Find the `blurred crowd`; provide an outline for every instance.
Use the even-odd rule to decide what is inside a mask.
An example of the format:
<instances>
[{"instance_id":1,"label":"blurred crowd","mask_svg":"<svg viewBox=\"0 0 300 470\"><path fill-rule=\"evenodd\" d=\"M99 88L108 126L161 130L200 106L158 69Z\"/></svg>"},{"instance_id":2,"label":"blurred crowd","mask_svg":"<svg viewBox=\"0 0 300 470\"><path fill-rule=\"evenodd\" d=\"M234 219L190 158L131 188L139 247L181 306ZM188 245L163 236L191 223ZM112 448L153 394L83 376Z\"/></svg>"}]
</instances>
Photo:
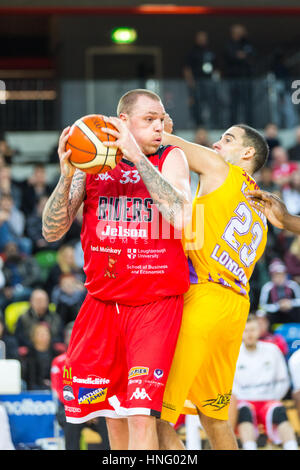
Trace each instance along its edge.
<instances>
[{"instance_id":1,"label":"blurred crowd","mask_svg":"<svg viewBox=\"0 0 300 470\"><path fill-rule=\"evenodd\" d=\"M183 74L187 87L189 98L190 117L195 126L204 126L209 129L226 127L241 121L258 128L258 118L265 110L260 108L261 100L267 97L272 89L272 97L269 104L273 122L283 128L290 128L296 125L298 118L297 111L291 100L291 87L293 72L289 59L292 51L279 44L274 46L272 53L262 55L260 51L255 45L255 38L251 37L245 25L237 23L232 24L224 41L223 50L217 52L208 32L204 30L200 30L195 33L194 41L186 55L183 66ZM262 82L257 89L255 80L262 76L267 77L268 83L265 87Z\"/></svg>"},{"instance_id":2,"label":"blurred crowd","mask_svg":"<svg viewBox=\"0 0 300 470\"><path fill-rule=\"evenodd\" d=\"M42 235L42 212L56 181L49 185L46 166L39 164L34 165L28 179L15 181L12 176L13 152L2 137L0 148L0 341L2 358L19 360L21 362L22 382L24 390L42 390L51 388L50 377L51 364L54 358L66 351L66 347L64 331L68 324L74 321L86 293L84 285L83 258L80 241L81 220L82 214L80 210L67 236L61 240L51 243L46 242Z\"/></svg>"}]
</instances>

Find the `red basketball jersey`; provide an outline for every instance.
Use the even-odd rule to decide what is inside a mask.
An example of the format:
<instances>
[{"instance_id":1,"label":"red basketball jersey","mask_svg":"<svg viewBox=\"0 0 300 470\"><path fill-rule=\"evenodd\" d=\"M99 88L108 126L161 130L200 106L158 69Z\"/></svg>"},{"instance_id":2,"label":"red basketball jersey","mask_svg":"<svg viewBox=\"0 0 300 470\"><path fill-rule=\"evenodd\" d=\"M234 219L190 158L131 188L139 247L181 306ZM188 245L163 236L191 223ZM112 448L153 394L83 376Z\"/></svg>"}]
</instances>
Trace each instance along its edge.
<instances>
[{"instance_id":1,"label":"red basketball jersey","mask_svg":"<svg viewBox=\"0 0 300 470\"><path fill-rule=\"evenodd\" d=\"M182 232L174 229L160 214L134 164L124 159L112 171L96 175L86 174L86 197L84 204L81 238L84 255L84 269L86 276L86 286L89 293L100 300L117 302L127 305L140 305L152 302L164 297L182 294L188 290L189 284L188 267L182 244ZM172 147L161 146L156 154L147 157L160 172L165 159Z\"/></svg>"}]
</instances>

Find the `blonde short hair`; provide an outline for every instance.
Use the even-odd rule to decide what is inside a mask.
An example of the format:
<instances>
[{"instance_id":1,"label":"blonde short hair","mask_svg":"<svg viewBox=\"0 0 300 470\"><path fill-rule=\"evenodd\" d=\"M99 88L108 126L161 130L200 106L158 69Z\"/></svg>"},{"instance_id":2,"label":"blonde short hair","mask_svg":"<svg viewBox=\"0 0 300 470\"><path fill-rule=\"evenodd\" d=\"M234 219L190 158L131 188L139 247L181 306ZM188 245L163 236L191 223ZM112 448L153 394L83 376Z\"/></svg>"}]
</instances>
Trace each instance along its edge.
<instances>
[{"instance_id":1,"label":"blonde short hair","mask_svg":"<svg viewBox=\"0 0 300 470\"><path fill-rule=\"evenodd\" d=\"M160 97L155 93L149 90L145 89L134 89L124 94L120 99L117 108L117 113L118 117L122 113L130 114L139 96L146 96L156 101L161 101Z\"/></svg>"}]
</instances>

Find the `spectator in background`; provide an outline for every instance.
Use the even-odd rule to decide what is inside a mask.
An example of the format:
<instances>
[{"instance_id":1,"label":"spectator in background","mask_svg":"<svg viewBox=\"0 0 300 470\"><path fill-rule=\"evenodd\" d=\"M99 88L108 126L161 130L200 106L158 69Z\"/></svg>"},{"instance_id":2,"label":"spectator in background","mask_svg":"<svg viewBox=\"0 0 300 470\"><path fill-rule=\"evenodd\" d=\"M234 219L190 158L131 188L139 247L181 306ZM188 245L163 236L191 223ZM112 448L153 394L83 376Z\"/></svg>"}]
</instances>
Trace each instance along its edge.
<instances>
[{"instance_id":1,"label":"spectator in background","mask_svg":"<svg viewBox=\"0 0 300 470\"><path fill-rule=\"evenodd\" d=\"M0 168L4 168L2 167L7 166L5 162L5 161L4 157L0 154Z\"/></svg>"},{"instance_id":2,"label":"spectator in background","mask_svg":"<svg viewBox=\"0 0 300 470\"><path fill-rule=\"evenodd\" d=\"M56 312L60 317L62 321L63 325L75 320L79 310L86 295L86 290L84 286L83 282L76 278L76 276L72 273L67 273L60 276L59 284L55 286L52 292L51 300L56 306Z\"/></svg>"},{"instance_id":3,"label":"spectator in background","mask_svg":"<svg viewBox=\"0 0 300 470\"><path fill-rule=\"evenodd\" d=\"M298 169L290 173L289 181L288 185L282 188L282 198L286 206L288 211L293 215L300 215L300 170Z\"/></svg>"},{"instance_id":4,"label":"spectator in background","mask_svg":"<svg viewBox=\"0 0 300 470\"><path fill-rule=\"evenodd\" d=\"M259 183L259 187L263 190L270 192L275 193L279 196L281 196L280 188L278 184L277 184L273 181L273 177L272 175L273 171L269 166L265 166L260 169L257 179Z\"/></svg>"},{"instance_id":5,"label":"spectator in background","mask_svg":"<svg viewBox=\"0 0 300 470\"><path fill-rule=\"evenodd\" d=\"M15 207L11 194L2 194L0 200L0 253L3 252L5 245L10 242L15 242L18 246L21 252L28 255L32 254L32 243L30 239L24 236L25 226L25 217L23 213Z\"/></svg>"},{"instance_id":6,"label":"spectator in background","mask_svg":"<svg viewBox=\"0 0 300 470\"><path fill-rule=\"evenodd\" d=\"M77 268L81 272L80 279L84 282L84 274L83 270L84 262L84 256L81 243L80 236L82 224L83 214L83 205L81 205L71 226L69 231L64 238L64 243L68 243L72 245L74 249L74 261Z\"/></svg>"},{"instance_id":7,"label":"spectator in background","mask_svg":"<svg viewBox=\"0 0 300 470\"><path fill-rule=\"evenodd\" d=\"M284 406L281 401L286 395L290 387L290 381L284 356L276 345L258 340L260 331L257 319L254 315L249 315L244 332L233 385L233 395L238 399L238 433L244 450L253 450L257 448L256 440L258 436L258 424L263 425L270 440L277 444L283 443L283 450L297 450L298 447L295 434L289 422Z\"/></svg>"},{"instance_id":8,"label":"spectator in background","mask_svg":"<svg viewBox=\"0 0 300 470\"><path fill-rule=\"evenodd\" d=\"M291 378L292 384L292 394L293 398L295 401L295 405L297 410L299 422L300 420L300 348L293 353L289 359L288 364L288 366Z\"/></svg>"},{"instance_id":9,"label":"spectator in background","mask_svg":"<svg viewBox=\"0 0 300 470\"><path fill-rule=\"evenodd\" d=\"M0 135L0 155L4 158L5 164L10 165L12 164L13 159L14 155L18 154L18 150L14 149L9 145L3 132L1 132Z\"/></svg>"},{"instance_id":10,"label":"spectator in background","mask_svg":"<svg viewBox=\"0 0 300 470\"><path fill-rule=\"evenodd\" d=\"M0 298L1 296L1 292L5 285L6 281L3 271L4 260L2 256L0 254ZM1 301L0 303L1 305Z\"/></svg>"},{"instance_id":11,"label":"spectator in background","mask_svg":"<svg viewBox=\"0 0 300 470\"><path fill-rule=\"evenodd\" d=\"M51 268L46 284L46 289L50 297L51 297L54 286L58 285L60 278L62 274L68 274L73 273L80 280L84 281L84 276L82 268L78 267L75 261L75 253L74 248L70 245L62 245L59 249L57 253L57 263Z\"/></svg>"},{"instance_id":12,"label":"spectator in background","mask_svg":"<svg viewBox=\"0 0 300 470\"><path fill-rule=\"evenodd\" d=\"M295 130L295 139L296 141L294 145L288 149L288 151L289 159L292 161L300 161L300 126L297 126Z\"/></svg>"},{"instance_id":13,"label":"spectator in background","mask_svg":"<svg viewBox=\"0 0 300 470\"><path fill-rule=\"evenodd\" d=\"M59 355L55 357L52 363L51 370L51 387L53 392L55 396L63 407L63 371L65 364L66 353L68 345L70 340L74 322L70 322L64 326L64 343L66 347L66 351ZM64 416L64 409L63 414Z\"/></svg>"},{"instance_id":14,"label":"spectator in background","mask_svg":"<svg viewBox=\"0 0 300 470\"><path fill-rule=\"evenodd\" d=\"M248 38L248 32L244 25L238 24L233 24L230 30L230 38L225 47L224 53L225 69L225 77L229 79L230 95L230 115L229 119L231 123L235 122L244 121L251 126L252 122L252 84L251 79L254 73L254 64L255 50Z\"/></svg>"},{"instance_id":15,"label":"spectator in background","mask_svg":"<svg viewBox=\"0 0 300 470\"><path fill-rule=\"evenodd\" d=\"M194 142L198 144L198 145L202 145L206 147L211 147L211 143L209 140L208 135L206 129L205 129L201 127L197 129L196 130L194 137ZM190 171L190 175L191 181L190 179L191 186L191 190L193 196L194 194L195 196L199 181L199 176L196 172Z\"/></svg>"},{"instance_id":16,"label":"spectator in background","mask_svg":"<svg viewBox=\"0 0 300 470\"><path fill-rule=\"evenodd\" d=\"M295 234L286 230L281 230L275 227L276 232L278 233L277 240L277 254L274 255L273 258L280 258L284 260L286 254L289 250L291 246L295 239ZM270 224L269 223L269 227L274 227Z\"/></svg>"},{"instance_id":17,"label":"spectator in background","mask_svg":"<svg viewBox=\"0 0 300 470\"><path fill-rule=\"evenodd\" d=\"M30 215L36 208L41 197L41 196L45 196L49 197L51 193L51 186L47 183L47 179L46 170L45 166L41 164L36 164L30 177L24 184L23 193L23 202L22 209L26 216Z\"/></svg>"},{"instance_id":18,"label":"spectator in background","mask_svg":"<svg viewBox=\"0 0 300 470\"><path fill-rule=\"evenodd\" d=\"M261 258L256 264L250 280L250 286L251 286L249 294L251 307L253 311L258 308L259 298L260 292L263 285L269 280L268 265L267 252L265 251ZM268 234L268 243L269 241L269 232Z\"/></svg>"},{"instance_id":19,"label":"spectator in background","mask_svg":"<svg viewBox=\"0 0 300 470\"><path fill-rule=\"evenodd\" d=\"M19 318L16 325L15 334L19 345L28 348L32 346L31 333L33 326L40 323L45 323L49 325L50 330L53 343L59 343L63 342L63 328L61 320L59 316L56 312L51 312L49 309L49 298L47 292L42 289L34 289L30 297L30 308L23 314Z\"/></svg>"},{"instance_id":20,"label":"spectator in background","mask_svg":"<svg viewBox=\"0 0 300 470\"><path fill-rule=\"evenodd\" d=\"M270 342L278 347L281 351L286 358L289 351L288 345L286 341L282 335L272 333L270 326L270 322L267 316L265 311L261 310L256 310L256 316L259 328L259 340L261 341Z\"/></svg>"},{"instance_id":21,"label":"spectator in background","mask_svg":"<svg viewBox=\"0 0 300 470\"><path fill-rule=\"evenodd\" d=\"M69 230L65 235L63 238L63 244L66 245L70 245L74 246L80 239L82 225L83 215L83 204L82 204L79 209L71 226Z\"/></svg>"},{"instance_id":22,"label":"spectator in background","mask_svg":"<svg viewBox=\"0 0 300 470\"><path fill-rule=\"evenodd\" d=\"M23 213L19 210L16 207L11 193L1 193L0 209L8 213L8 223L10 228L14 233L16 237L20 237L24 234L25 222L25 217Z\"/></svg>"},{"instance_id":23,"label":"spectator in background","mask_svg":"<svg viewBox=\"0 0 300 470\"><path fill-rule=\"evenodd\" d=\"M216 66L216 56L209 44L208 36L206 31L198 31L195 35L194 45L189 52L186 61L183 71L184 77L189 91L191 115L196 126L204 124L211 124L213 117L215 118L214 110L212 108L215 97L213 86L212 76Z\"/></svg>"},{"instance_id":24,"label":"spectator in background","mask_svg":"<svg viewBox=\"0 0 300 470\"><path fill-rule=\"evenodd\" d=\"M194 141L196 144L211 148L212 148L212 144L209 138L207 130L205 128L199 127L200 128L196 129L194 140Z\"/></svg>"},{"instance_id":25,"label":"spectator in background","mask_svg":"<svg viewBox=\"0 0 300 470\"><path fill-rule=\"evenodd\" d=\"M84 265L84 254L82 248L82 246L80 240L76 242L74 246L74 253L75 263L79 268L83 269Z\"/></svg>"},{"instance_id":26,"label":"spectator in background","mask_svg":"<svg viewBox=\"0 0 300 470\"><path fill-rule=\"evenodd\" d=\"M8 332L6 327L4 318L2 313L0 311L0 339L5 345L5 359L14 359L18 360L20 359L18 349L18 344L16 339L14 335L13 335Z\"/></svg>"},{"instance_id":27,"label":"spectator in background","mask_svg":"<svg viewBox=\"0 0 300 470\"><path fill-rule=\"evenodd\" d=\"M296 236L290 246L288 250L285 252L284 257L284 261L287 268L287 270L289 274L295 282L296 281L299 285L300 283L300 236Z\"/></svg>"},{"instance_id":28,"label":"spectator in background","mask_svg":"<svg viewBox=\"0 0 300 470\"><path fill-rule=\"evenodd\" d=\"M3 272L5 280L5 284L0 295L0 306L3 310L9 303L23 300L28 300L33 288L39 284L40 280L40 269L35 259L30 256L23 255L20 251L16 243L10 242L5 245L2 255L3 261Z\"/></svg>"},{"instance_id":29,"label":"spectator in background","mask_svg":"<svg viewBox=\"0 0 300 470\"><path fill-rule=\"evenodd\" d=\"M281 141L278 134L278 126L273 123L269 123L265 126L264 131L264 136L266 140L270 150L269 153L268 165L272 165L272 152L275 146L276 147L281 146Z\"/></svg>"},{"instance_id":30,"label":"spectator in background","mask_svg":"<svg viewBox=\"0 0 300 470\"><path fill-rule=\"evenodd\" d=\"M294 280L288 280L286 267L282 261L276 258L270 265L269 269L271 280L262 287L259 302L260 309L266 311L272 328L273 324L283 323L300 322L300 287Z\"/></svg>"},{"instance_id":31,"label":"spectator in background","mask_svg":"<svg viewBox=\"0 0 300 470\"><path fill-rule=\"evenodd\" d=\"M59 159L57 149L57 144L55 144L50 150L48 154L48 156L47 160L49 164L54 164L58 165L59 163Z\"/></svg>"},{"instance_id":32,"label":"spectator in background","mask_svg":"<svg viewBox=\"0 0 300 470\"><path fill-rule=\"evenodd\" d=\"M270 69L278 80L283 80L285 83L286 88L288 88L290 84L289 85L288 81L290 78L290 73L288 68L285 64L285 61L284 52L283 48L279 46L273 51L273 55L271 59L270 68Z\"/></svg>"},{"instance_id":33,"label":"spectator in background","mask_svg":"<svg viewBox=\"0 0 300 470\"><path fill-rule=\"evenodd\" d=\"M290 71L285 62L285 55L282 47L278 47L274 51L270 66L270 71L275 80L272 87L273 97L273 106L276 113L276 122L281 127L291 128L297 123L298 119L294 106L291 99L291 84L292 80Z\"/></svg>"},{"instance_id":34,"label":"spectator in background","mask_svg":"<svg viewBox=\"0 0 300 470\"><path fill-rule=\"evenodd\" d=\"M272 166L272 176L275 183L279 185L281 189L284 187L288 186L290 181L290 177L293 172L298 170L298 164L295 162L290 162L287 151L281 146L273 147L272 158L273 159Z\"/></svg>"},{"instance_id":35,"label":"spectator in background","mask_svg":"<svg viewBox=\"0 0 300 470\"><path fill-rule=\"evenodd\" d=\"M50 374L52 361L57 354L52 346L50 329L48 324L43 322L32 325L30 332L30 343L27 354L22 357L22 378L25 382L28 390L51 390L51 385Z\"/></svg>"},{"instance_id":36,"label":"spectator in background","mask_svg":"<svg viewBox=\"0 0 300 470\"><path fill-rule=\"evenodd\" d=\"M48 196L41 196L35 208L31 214L27 217L26 224L26 232L27 236L31 239L33 245L32 250L33 254L41 250L46 249L55 250L59 248L61 244L61 241L47 242L42 235L42 216L43 210L48 200Z\"/></svg>"},{"instance_id":37,"label":"spectator in background","mask_svg":"<svg viewBox=\"0 0 300 470\"><path fill-rule=\"evenodd\" d=\"M12 440L10 424L5 406L1 402L0 407L0 450L15 450L15 448Z\"/></svg>"},{"instance_id":38,"label":"spectator in background","mask_svg":"<svg viewBox=\"0 0 300 470\"><path fill-rule=\"evenodd\" d=\"M11 171L11 167L5 164L2 168L0 165L0 197L4 194L9 194L12 196L14 204L18 209L21 209L22 201L22 186L18 183L12 179Z\"/></svg>"}]
</instances>

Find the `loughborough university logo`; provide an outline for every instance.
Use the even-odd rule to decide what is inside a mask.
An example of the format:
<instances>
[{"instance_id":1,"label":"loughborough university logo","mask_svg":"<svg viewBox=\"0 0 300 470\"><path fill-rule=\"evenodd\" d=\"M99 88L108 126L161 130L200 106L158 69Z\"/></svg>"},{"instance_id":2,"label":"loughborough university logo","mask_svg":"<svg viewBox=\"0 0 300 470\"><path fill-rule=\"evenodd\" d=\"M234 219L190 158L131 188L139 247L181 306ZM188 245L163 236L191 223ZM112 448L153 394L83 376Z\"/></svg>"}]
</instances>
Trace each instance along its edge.
<instances>
[{"instance_id":1,"label":"loughborough university logo","mask_svg":"<svg viewBox=\"0 0 300 470\"><path fill-rule=\"evenodd\" d=\"M127 255L129 259L135 259L137 255L137 249L133 249L129 248L127 250Z\"/></svg>"}]
</instances>

